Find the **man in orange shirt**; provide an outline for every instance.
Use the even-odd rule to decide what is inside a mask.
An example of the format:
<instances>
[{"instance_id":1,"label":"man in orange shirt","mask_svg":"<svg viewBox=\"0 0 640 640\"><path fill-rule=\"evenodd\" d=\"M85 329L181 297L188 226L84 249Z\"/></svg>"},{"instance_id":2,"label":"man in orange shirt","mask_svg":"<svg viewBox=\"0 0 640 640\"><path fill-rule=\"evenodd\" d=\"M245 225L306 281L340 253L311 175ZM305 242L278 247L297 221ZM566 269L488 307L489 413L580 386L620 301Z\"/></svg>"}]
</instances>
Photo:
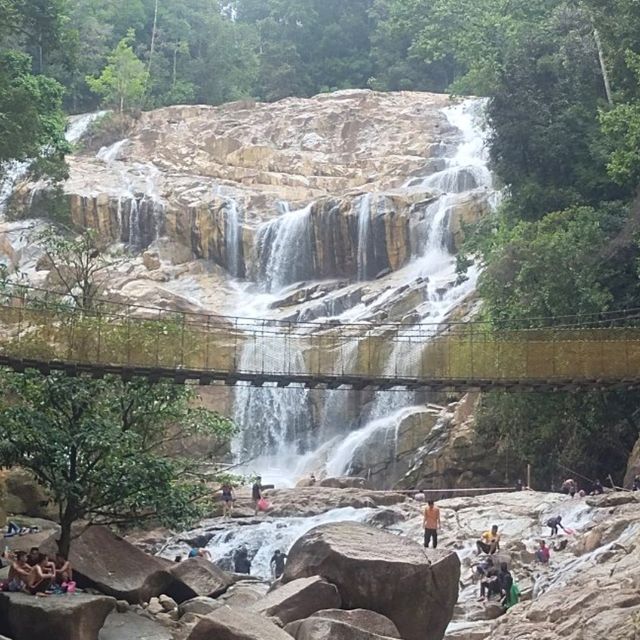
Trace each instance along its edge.
<instances>
[{"instance_id":1,"label":"man in orange shirt","mask_svg":"<svg viewBox=\"0 0 640 640\"><path fill-rule=\"evenodd\" d=\"M424 529L424 547L428 548L430 541L433 540L433 548L437 548L438 534L438 530L441 525L439 508L436 507L433 500L429 500L427 506L424 511L424 519L423 523Z\"/></svg>"}]
</instances>

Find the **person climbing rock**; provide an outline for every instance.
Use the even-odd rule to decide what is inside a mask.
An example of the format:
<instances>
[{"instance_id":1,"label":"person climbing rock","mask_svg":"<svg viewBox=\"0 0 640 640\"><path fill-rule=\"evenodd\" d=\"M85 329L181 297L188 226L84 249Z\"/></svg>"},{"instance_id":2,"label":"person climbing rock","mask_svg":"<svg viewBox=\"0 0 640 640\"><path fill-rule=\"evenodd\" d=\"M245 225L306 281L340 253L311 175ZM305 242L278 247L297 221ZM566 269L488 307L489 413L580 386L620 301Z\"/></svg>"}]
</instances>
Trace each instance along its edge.
<instances>
[{"instance_id":1,"label":"person climbing rock","mask_svg":"<svg viewBox=\"0 0 640 640\"><path fill-rule=\"evenodd\" d=\"M433 500L429 500L427 506L424 510L424 517L423 521L424 533L424 547L428 549L430 541L433 541L433 549L437 548L438 538L438 530L441 525L440 514L440 510L435 504Z\"/></svg>"},{"instance_id":2,"label":"person climbing rock","mask_svg":"<svg viewBox=\"0 0 640 640\"><path fill-rule=\"evenodd\" d=\"M278 548L274 553L271 559L270 564L273 576L277 580L284 572L287 555L282 553Z\"/></svg>"},{"instance_id":3,"label":"person climbing rock","mask_svg":"<svg viewBox=\"0 0 640 640\"><path fill-rule=\"evenodd\" d=\"M490 531L485 531L476 543L478 554L485 553L493 555L499 548L500 536L497 525L493 525Z\"/></svg>"},{"instance_id":4,"label":"person climbing rock","mask_svg":"<svg viewBox=\"0 0 640 640\"><path fill-rule=\"evenodd\" d=\"M535 555L537 561L543 564L548 564L550 559L550 550L545 541L541 540L539 544L540 545L538 550L536 550Z\"/></svg>"},{"instance_id":5,"label":"person climbing rock","mask_svg":"<svg viewBox=\"0 0 640 640\"><path fill-rule=\"evenodd\" d=\"M563 518L559 515L548 519L545 525L551 529L551 535L555 536L558 532L558 528L560 528L566 533L567 531L561 523Z\"/></svg>"},{"instance_id":6,"label":"person climbing rock","mask_svg":"<svg viewBox=\"0 0 640 640\"><path fill-rule=\"evenodd\" d=\"M250 575L251 564L246 547L240 547L234 554L234 569L235 573Z\"/></svg>"}]
</instances>

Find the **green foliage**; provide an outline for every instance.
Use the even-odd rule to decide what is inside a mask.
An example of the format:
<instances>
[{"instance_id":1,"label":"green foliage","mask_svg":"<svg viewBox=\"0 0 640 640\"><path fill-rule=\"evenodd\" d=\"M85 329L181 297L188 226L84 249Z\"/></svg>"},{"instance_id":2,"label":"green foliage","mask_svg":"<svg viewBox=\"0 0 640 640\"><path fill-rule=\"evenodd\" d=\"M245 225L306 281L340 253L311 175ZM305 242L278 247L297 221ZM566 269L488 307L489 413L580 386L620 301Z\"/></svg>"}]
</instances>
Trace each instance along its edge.
<instances>
[{"instance_id":1,"label":"green foliage","mask_svg":"<svg viewBox=\"0 0 640 640\"><path fill-rule=\"evenodd\" d=\"M9 160L20 160L33 159L32 167L36 175L48 175L56 179L63 179L66 175L66 166L64 162L64 155L69 149L64 137L65 121L61 108L63 88L55 81L44 76L35 76L30 72L30 59L23 54L11 51L0 52L0 141L0 163Z\"/></svg>"},{"instance_id":2,"label":"green foliage","mask_svg":"<svg viewBox=\"0 0 640 640\"><path fill-rule=\"evenodd\" d=\"M622 482L628 457L638 436L636 409L640 402L639 393L598 393L493 393L484 394L477 420L479 435L490 445L497 445L501 451L508 454L512 468L522 469L531 464L535 489L549 489L553 483L558 488L563 477L572 476L574 471L590 479L600 479L604 483L610 473L618 484Z\"/></svg>"},{"instance_id":3,"label":"green foliage","mask_svg":"<svg viewBox=\"0 0 640 640\"><path fill-rule=\"evenodd\" d=\"M94 93L101 95L105 106L115 108L121 113L138 109L143 106L149 76L144 64L136 55L132 47L135 34L131 31L118 44L114 50L107 58L108 64L97 78L87 77L86 80L89 87Z\"/></svg>"},{"instance_id":4,"label":"green foliage","mask_svg":"<svg viewBox=\"0 0 640 640\"><path fill-rule=\"evenodd\" d=\"M195 394L190 388L169 383L154 383L144 380L125 381L109 377L99 380L54 374L44 377L36 373L18 374L0 371L3 397L0 401L0 463L4 466L18 465L29 470L57 502L62 528L60 547L63 552L68 551L72 524L81 519L90 522L131 523L153 518L172 526L188 523L201 516L206 489L190 472L197 467L197 460L171 457L164 452L171 443L193 436L205 436L225 442L232 436L235 427L229 420L195 405Z\"/></svg>"}]
</instances>

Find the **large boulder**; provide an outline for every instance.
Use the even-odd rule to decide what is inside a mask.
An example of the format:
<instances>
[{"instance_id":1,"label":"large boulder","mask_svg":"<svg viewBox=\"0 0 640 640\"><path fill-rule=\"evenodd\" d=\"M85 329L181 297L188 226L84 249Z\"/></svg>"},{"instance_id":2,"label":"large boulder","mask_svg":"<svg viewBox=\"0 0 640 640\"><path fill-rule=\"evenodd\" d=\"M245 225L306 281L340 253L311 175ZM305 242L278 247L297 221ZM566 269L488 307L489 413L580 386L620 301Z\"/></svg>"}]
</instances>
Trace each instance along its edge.
<instances>
[{"instance_id":1,"label":"large boulder","mask_svg":"<svg viewBox=\"0 0 640 640\"><path fill-rule=\"evenodd\" d=\"M40 598L21 593L0 593L0 633L6 634L14 640L98 640L98 634L103 625L108 614L115 607L115 600L109 597L78 594L71 596Z\"/></svg>"},{"instance_id":2,"label":"large boulder","mask_svg":"<svg viewBox=\"0 0 640 640\"><path fill-rule=\"evenodd\" d=\"M151 594L145 585L150 575L162 573L168 563L145 553L114 533L106 527L94 526L88 528L72 541L69 558L72 564L77 583L82 588L94 588L107 595L135 604L163 593L172 580L169 574L163 574L164 582L157 578L154 584L155 592ZM43 551L50 553L55 553L56 545L53 537L42 545Z\"/></svg>"},{"instance_id":3,"label":"large boulder","mask_svg":"<svg viewBox=\"0 0 640 640\"><path fill-rule=\"evenodd\" d=\"M384 616L372 611L361 609L349 610L331 609L315 612L313 616L304 620L298 620L285 626L285 630L298 640L310 640L314 638L333 638L345 633L345 626L351 635L347 636L350 640L355 637L359 637L357 633L368 634L373 637L401 638L399 631L393 622Z\"/></svg>"},{"instance_id":4,"label":"large boulder","mask_svg":"<svg viewBox=\"0 0 640 640\"><path fill-rule=\"evenodd\" d=\"M359 523L344 522L321 525L301 537L290 550L283 580L286 583L304 577L319 575L337 586L342 598L342 606L347 609L362 608L372 610L391 618L405 640L439 640L443 637L457 600L460 575L460 561L455 553L438 550L426 550L414 542Z\"/></svg>"},{"instance_id":5,"label":"large boulder","mask_svg":"<svg viewBox=\"0 0 640 640\"><path fill-rule=\"evenodd\" d=\"M286 627L286 631L297 640L390 640L390 636L383 636L351 625L342 621L328 618L324 618L312 616L312 617L294 622Z\"/></svg>"},{"instance_id":6,"label":"large boulder","mask_svg":"<svg viewBox=\"0 0 640 640\"><path fill-rule=\"evenodd\" d=\"M12 514L49 519L57 516L57 510L51 499L28 471L17 467L3 473L6 486L6 498L5 507L7 512Z\"/></svg>"},{"instance_id":7,"label":"large boulder","mask_svg":"<svg viewBox=\"0 0 640 640\"><path fill-rule=\"evenodd\" d=\"M190 634L187 640L291 640L291 636L272 622L257 614L247 611L242 611L228 607L222 607L200 620Z\"/></svg>"},{"instance_id":8,"label":"large boulder","mask_svg":"<svg viewBox=\"0 0 640 640\"><path fill-rule=\"evenodd\" d=\"M149 576L141 589L141 595L145 600L161 593L168 595L179 603L201 596L214 598L224 593L235 582L235 578L204 558L198 557L188 559L180 563L174 564Z\"/></svg>"},{"instance_id":9,"label":"large boulder","mask_svg":"<svg viewBox=\"0 0 640 640\"><path fill-rule=\"evenodd\" d=\"M296 620L307 617L320 610L340 607L341 603L340 595L336 586L327 582L319 577L315 576L310 578L302 578L288 583L273 591L252 607L254 611L270 617L278 618L283 625Z\"/></svg>"},{"instance_id":10,"label":"large boulder","mask_svg":"<svg viewBox=\"0 0 640 640\"><path fill-rule=\"evenodd\" d=\"M99 634L99 640L173 640L173 634L160 623L142 616L134 612L118 613L112 612L107 618L104 625Z\"/></svg>"},{"instance_id":11,"label":"large boulder","mask_svg":"<svg viewBox=\"0 0 640 640\"><path fill-rule=\"evenodd\" d=\"M249 582L239 582L234 585L223 595L219 597L219 601L229 606L237 608L248 608L264 598L269 589L268 585L257 582L253 583Z\"/></svg>"}]
</instances>

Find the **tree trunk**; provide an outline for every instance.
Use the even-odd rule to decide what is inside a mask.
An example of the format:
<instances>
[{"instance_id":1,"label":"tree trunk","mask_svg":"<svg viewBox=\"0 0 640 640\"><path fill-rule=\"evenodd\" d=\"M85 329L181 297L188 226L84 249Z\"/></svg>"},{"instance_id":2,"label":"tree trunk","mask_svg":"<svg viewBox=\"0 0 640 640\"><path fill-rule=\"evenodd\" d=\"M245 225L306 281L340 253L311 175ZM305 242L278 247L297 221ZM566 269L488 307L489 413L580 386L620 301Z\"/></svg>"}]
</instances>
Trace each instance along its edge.
<instances>
[{"instance_id":1,"label":"tree trunk","mask_svg":"<svg viewBox=\"0 0 640 640\"><path fill-rule=\"evenodd\" d=\"M597 28L594 28L594 37L598 52L598 56L602 74L607 100L611 107L614 103L612 91L605 59L604 51L601 39Z\"/></svg>"},{"instance_id":2,"label":"tree trunk","mask_svg":"<svg viewBox=\"0 0 640 640\"><path fill-rule=\"evenodd\" d=\"M158 8L159 0L155 0L154 16L152 30L150 47L148 64L147 73L147 83L150 83L151 71L152 59L154 54L156 35L157 24Z\"/></svg>"},{"instance_id":3,"label":"tree trunk","mask_svg":"<svg viewBox=\"0 0 640 640\"><path fill-rule=\"evenodd\" d=\"M57 544L59 553L66 559L68 559L71 541L71 530L73 521L67 517L62 518L60 523L61 529L60 537Z\"/></svg>"}]
</instances>

